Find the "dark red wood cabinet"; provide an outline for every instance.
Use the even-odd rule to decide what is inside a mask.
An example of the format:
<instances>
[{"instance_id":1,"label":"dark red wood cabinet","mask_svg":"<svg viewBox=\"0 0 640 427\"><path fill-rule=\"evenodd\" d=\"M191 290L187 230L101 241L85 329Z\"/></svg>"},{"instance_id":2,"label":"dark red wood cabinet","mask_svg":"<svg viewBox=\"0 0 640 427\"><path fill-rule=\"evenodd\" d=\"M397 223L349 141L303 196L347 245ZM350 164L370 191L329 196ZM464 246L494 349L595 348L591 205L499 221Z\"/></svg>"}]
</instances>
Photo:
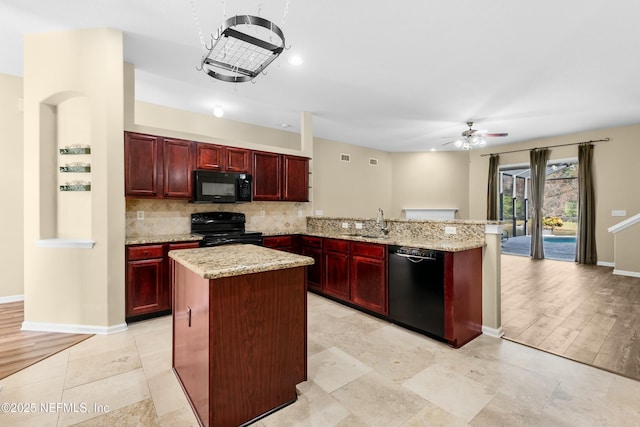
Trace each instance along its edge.
<instances>
[{"instance_id":1,"label":"dark red wood cabinet","mask_svg":"<svg viewBox=\"0 0 640 427\"><path fill-rule=\"evenodd\" d=\"M159 315L170 314L172 307L172 290L171 283L172 271L168 252L172 250L195 248L199 247L199 241L191 242L178 242L143 245L130 245L126 247L126 256L127 268L126 272L125 315L127 320L135 320Z\"/></svg>"},{"instance_id":2,"label":"dark red wood cabinet","mask_svg":"<svg viewBox=\"0 0 640 427\"><path fill-rule=\"evenodd\" d=\"M387 247L383 245L367 243L351 242L351 256L350 299L352 303L371 311L384 315L388 315L388 291L387 268Z\"/></svg>"},{"instance_id":3,"label":"dark red wood cabinet","mask_svg":"<svg viewBox=\"0 0 640 427\"><path fill-rule=\"evenodd\" d=\"M220 145L199 142L195 143L196 149L196 169L201 169L242 173L251 173L251 151L246 149L230 147Z\"/></svg>"},{"instance_id":4,"label":"dark red wood cabinet","mask_svg":"<svg viewBox=\"0 0 640 427\"><path fill-rule=\"evenodd\" d=\"M309 165L309 159L304 157L285 155L267 152L253 151L253 199L257 201L297 201L304 202L308 201Z\"/></svg>"},{"instance_id":5,"label":"dark red wood cabinet","mask_svg":"<svg viewBox=\"0 0 640 427\"><path fill-rule=\"evenodd\" d=\"M300 251L300 235L281 235L279 236L267 236L263 237L263 246L270 248L298 254Z\"/></svg>"},{"instance_id":6,"label":"dark red wood cabinet","mask_svg":"<svg viewBox=\"0 0 640 427\"><path fill-rule=\"evenodd\" d=\"M305 268L299 267L207 280L178 262L174 261L175 311L173 318L173 367L200 424L213 427L246 425L296 400L296 385L307 379L307 334Z\"/></svg>"},{"instance_id":7,"label":"dark red wood cabinet","mask_svg":"<svg viewBox=\"0 0 640 427\"><path fill-rule=\"evenodd\" d=\"M345 240L333 239L326 238L323 242L323 257L324 273L323 292L329 295L345 300L349 300L350 296L350 242Z\"/></svg>"},{"instance_id":8,"label":"dark red wood cabinet","mask_svg":"<svg viewBox=\"0 0 640 427\"><path fill-rule=\"evenodd\" d=\"M301 236L300 249L300 254L306 256L313 258L315 262L313 265L307 266L307 288L313 290L320 292L323 290L323 281L322 279L324 270L323 253L323 240L321 237L309 236Z\"/></svg>"},{"instance_id":9,"label":"dark red wood cabinet","mask_svg":"<svg viewBox=\"0 0 640 427\"><path fill-rule=\"evenodd\" d=\"M482 247L469 250L456 252L446 252L445 257L445 273L444 277L445 283L445 299L444 310L445 322L444 337L454 349L460 347L482 333Z\"/></svg>"},{"instance_id":10,"label":"dark red wood cabinet","mask_svg":"<svg viewBox=\"0 0 640 427\"><path fill-rule=\"evenodd\" d=\"M284 155L282 163L283 164L282 187L283 192L282 197L282 201L294 201L307 202L309 190L309 159L302 157Z\"/></svg>"},{"instance_id":11,"label":"dark red wood cabinet","mask_svg":"<svg viewBox=\"0 0 640 427\"><path fill-rule=\"evenodd\" d=\"M125 296L126 302L126 318L162 312L170 309L170 291L164 287L164 253L163 244L157 245L133 246L127 248L127 264L126 279L127 283Z\"/></svg>"},{"instance_id":12,"label":"dark red wood cabinet","mask_svg":"<svg viewBox=\"0 0 640 427\"><path fill-rule=\"evenodd\" d=\"M129 197L139 197L189 199L192 197L192 191L193 149L192 142L188 141L143 134L125 132L125 195Z\"/></svg>"},{"instance_id":13,"label":"dark red wood cabinet","mask_svg":"<svg viewBox=\"0 0 640 427\"><path fill-rule=\"evenodd\" d=\"M273 153L263 152L259 152L253 151L253 200L258 201L279 201L281 198L281 155Z\"/></svg>"}]
</instances>

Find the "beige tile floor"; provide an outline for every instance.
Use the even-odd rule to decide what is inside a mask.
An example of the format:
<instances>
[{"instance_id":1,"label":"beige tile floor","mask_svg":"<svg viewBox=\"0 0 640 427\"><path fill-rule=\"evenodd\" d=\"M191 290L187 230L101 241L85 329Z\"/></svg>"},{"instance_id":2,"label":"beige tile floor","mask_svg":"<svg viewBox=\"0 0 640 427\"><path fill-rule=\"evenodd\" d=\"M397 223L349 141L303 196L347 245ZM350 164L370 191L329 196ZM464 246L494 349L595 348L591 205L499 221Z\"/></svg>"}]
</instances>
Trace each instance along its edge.
<instances>
[{"instance_id":1,"label":"beige tile floor","mask_svg":"<svg viewBox=\"0 0 640 427\"><path fill-rule=\"evenodd\" d=\"M257 422L257 427L294 426L611 426L640 426L640 382L622 377L508 341L482 336L458 350L309 293L308 381L299 385L297 402ZM131 324L127 332L106 336L96 336L0 381L0 402L10 402L9 409L23 412L0 412L0 426L196 426L197 422L171 369L171 317L165 317Z\"/></svg>"}]
</instances>

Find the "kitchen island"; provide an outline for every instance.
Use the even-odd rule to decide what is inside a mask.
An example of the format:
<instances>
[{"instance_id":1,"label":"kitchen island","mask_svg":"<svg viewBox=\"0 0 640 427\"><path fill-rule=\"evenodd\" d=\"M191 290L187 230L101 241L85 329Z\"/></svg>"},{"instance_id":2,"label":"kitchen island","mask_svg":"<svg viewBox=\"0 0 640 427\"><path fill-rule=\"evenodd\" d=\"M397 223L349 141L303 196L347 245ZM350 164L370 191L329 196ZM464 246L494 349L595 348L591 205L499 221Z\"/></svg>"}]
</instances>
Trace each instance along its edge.
<instances>
[{"instance_id":1,"label":"kitchen island","mask_svg":"<svg viewBox=\"0 0 640 427\"><path fill-rule=\"evenodd\" d=\"M174 298L173 303L173 368L200 423L205 426L232 426L245 425L296 401L296 385L306 380L306 266L314 263L311 258L251 245L225 245L214 247L182 250L168 253L173 263Z\"/></svg>"}]
</instances>

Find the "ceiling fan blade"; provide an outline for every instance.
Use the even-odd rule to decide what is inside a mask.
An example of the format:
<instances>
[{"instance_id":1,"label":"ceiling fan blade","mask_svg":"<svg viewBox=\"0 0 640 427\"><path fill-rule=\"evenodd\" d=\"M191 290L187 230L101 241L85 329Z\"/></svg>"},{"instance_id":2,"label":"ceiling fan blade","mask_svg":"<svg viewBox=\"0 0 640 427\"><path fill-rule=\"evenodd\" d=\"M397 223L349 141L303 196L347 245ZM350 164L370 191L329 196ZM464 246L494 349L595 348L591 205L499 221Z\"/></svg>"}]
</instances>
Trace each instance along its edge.
<instances>
[{"instance_id":1,"label":"ceiling fan blade","mask_svg":"<svg viewBox=\"0 0 640 427\"><path fill-rule=\"evenodd\" d=\"M486 130L474 130L472 129L470 133L472 134L470 135L484 135L488 133L488 131Z\"/></svg>"},{"instance_id":2,"label":"ceiling fan blade","mask_svg":"<svg viewBox=\"0 0 640 427\"><path fill-rule=\"evenodd\" d=\"M484 135L484 136L491 137L504 137L508 136L508 133L489 133Z\"/></svg>"}]
</instances>

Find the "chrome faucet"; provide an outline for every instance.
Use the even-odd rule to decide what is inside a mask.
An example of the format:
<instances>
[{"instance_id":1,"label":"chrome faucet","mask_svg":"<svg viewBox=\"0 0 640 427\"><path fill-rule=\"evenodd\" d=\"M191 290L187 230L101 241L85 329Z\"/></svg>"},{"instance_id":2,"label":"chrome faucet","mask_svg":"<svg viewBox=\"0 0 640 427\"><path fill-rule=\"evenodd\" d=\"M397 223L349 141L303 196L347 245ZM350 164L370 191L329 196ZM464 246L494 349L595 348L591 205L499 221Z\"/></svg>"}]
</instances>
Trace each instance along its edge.
<instances>
[{"instance_id":1,"label":"chrome faucet","mask_svg":"<svg viewBox=\"0 0 640 427\"><path fill-rule=\"evenodd\" d=\"M376 222L380 227L381 231L384 235L388 234L389 230L385 221L384 216L384 211L380 208L379 207L377 215Z\"/></svg>"}]
</instances>

